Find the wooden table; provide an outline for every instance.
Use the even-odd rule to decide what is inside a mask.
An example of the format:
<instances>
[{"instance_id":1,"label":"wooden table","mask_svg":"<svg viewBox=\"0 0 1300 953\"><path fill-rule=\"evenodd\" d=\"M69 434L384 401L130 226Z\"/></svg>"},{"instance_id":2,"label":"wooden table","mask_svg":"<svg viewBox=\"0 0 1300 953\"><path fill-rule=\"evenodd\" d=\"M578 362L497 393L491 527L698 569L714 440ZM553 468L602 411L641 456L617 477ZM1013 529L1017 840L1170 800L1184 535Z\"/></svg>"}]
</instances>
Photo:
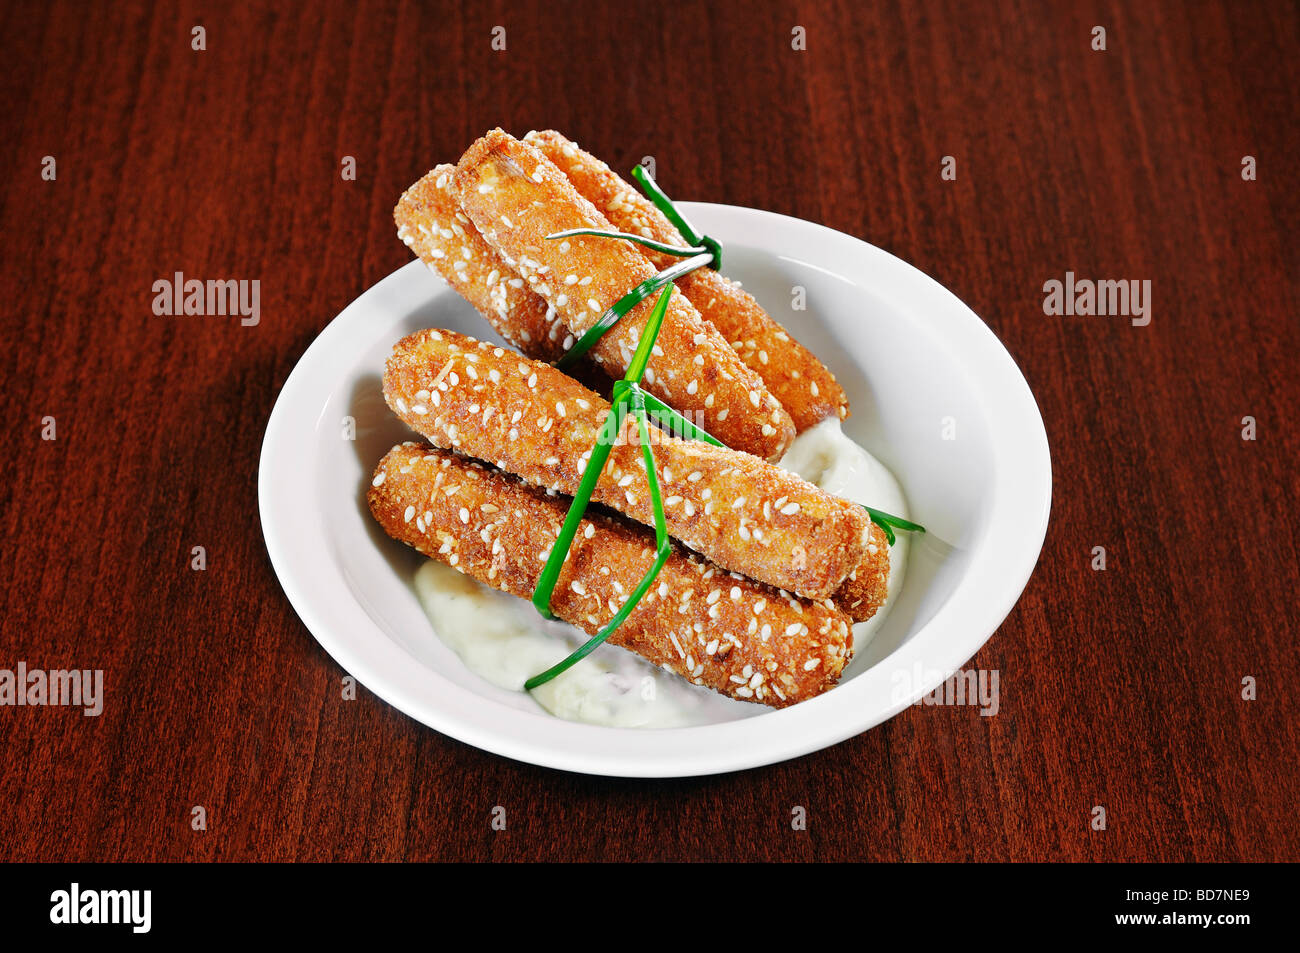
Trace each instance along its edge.
<instances>
[{"instance_id":1,"label":"wooden table","mask_svg":"<svg viewBox=\"0 0 1300 953\"><path fill-rule=\"evenodd\" d=\"M676 4L647 9L574 3L402 5L366 1L298 10L185 4L6 4L3 40L4 373L0 668L103 668L108 700L99 718L66 708L0 707L0 855L5 859L1020 859L1139 860L1295 859L1300 853L1297 735L1297 350L1298 12L1277 3L1009 4ZM669 194L776 210L861 236L928 272L982 315L1023 369L1047 422L1055 473L1053 513L1040 563L1016 609L969 666L1000 672L1001 712L984 718L972 707L915 707L856 739L793 762L717 778L650 782L592 779L514 763L441 736L367 694L341 700L341 672L292 612L268 563L257 514L256 475L264 426L282 383L306 347L343 305L409 259L389 216L401 189L496 124L518 133L554 125L620 168L653 154ZM154 314L152 282L175 274L261 280L261 321ZM1152 281L1152 319L1045 315L1043 283L1066 275ZM490 830L493 806L509 808L507 831ZM808 830L791 831L792 806L807 808ZM205 806L207 831L192 830L193 806ZM1256 418L1257 440L1242 440L1244 416ZM1243 156L1256 157L1257 179L1243 180ZM956 180L941 178L943 156L956 158ZM491 49L496 25L506 27L506 51ZM355 157L356 180L341 178L343 156ZM806 28L806 50L792 50L793 27ZM1106 27L1106 50L1094 51L1093 26ZM190 569L200 544L207 570Z\"/></svg>"}]
</instances>

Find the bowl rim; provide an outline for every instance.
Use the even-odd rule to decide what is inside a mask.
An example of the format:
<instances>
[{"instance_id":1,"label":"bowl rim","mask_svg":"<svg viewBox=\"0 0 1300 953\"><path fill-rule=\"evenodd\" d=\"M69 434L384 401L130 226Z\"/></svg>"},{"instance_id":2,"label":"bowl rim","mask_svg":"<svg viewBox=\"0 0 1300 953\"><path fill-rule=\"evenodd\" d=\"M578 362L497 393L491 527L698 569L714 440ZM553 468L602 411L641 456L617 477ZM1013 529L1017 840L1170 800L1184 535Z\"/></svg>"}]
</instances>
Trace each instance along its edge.
<instances>
[{"instance_id":1,"label":"bowl rim","mask_svg":"<svg viewBox=\"0 0 1300 953\"><path fill-rule=\"evenodd\" d=\"M969 359L966 368L984 400L993 467L990 507L968 549L978 554L939 611L887 657L830 692L790 707L720 724L667 729L620 729L571 722L494 703L417 661L385 634L355 599L337 563L320 519L317 495L287 476L297 461L312 459L313 439L334 384L319 393L320 381L337 381L352 368L355 349L340 348L375 302L407 299L409 282L435 277L420 260L411 261L362 292L328 324L300 357L278 395L263 438L258 477L259 514L269 558L289 601L308 630L345 671L386 702L419 721L464 743L523 762L593 775L651 778L718 774L772 764L828 747L880 724L932 691L986 644L1019 599L1039 558L1050 515L1052 480L1050 452L1040 410L1018 365L986 324L953 293L905 261L854 236L780 213L712 203L682 202L681 209L718 236L743 235L751 248L778 233L784 247L802 249L797 260L862 256L854 270L889 277L871 292L885 301L904 300L913 319L954 346ZM874 702L890 672L917 670L924 674L906 693L888 690L889 704ZM998 526L1017 526L1017 533L994 533Z\"/></svg>"}]
</instances>

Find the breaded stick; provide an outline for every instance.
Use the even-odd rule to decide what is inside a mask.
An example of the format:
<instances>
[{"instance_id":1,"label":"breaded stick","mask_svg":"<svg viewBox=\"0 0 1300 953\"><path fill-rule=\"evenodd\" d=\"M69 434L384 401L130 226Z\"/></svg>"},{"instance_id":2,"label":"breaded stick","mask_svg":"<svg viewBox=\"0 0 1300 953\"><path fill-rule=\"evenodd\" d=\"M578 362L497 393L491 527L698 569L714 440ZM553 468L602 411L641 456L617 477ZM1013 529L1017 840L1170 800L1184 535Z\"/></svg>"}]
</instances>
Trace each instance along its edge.
<instances>
[{"instance_id":1,"label":"breaded stick","mask_svg":"<svg viewBox=\"0 0 1300 953\"><path fill-rule=\"evenodd\" d=\"M883 604L888 594L888 585L891 555L885 532L879 525L871 523L869 536L863 558L844 581L833 597L833 601L856 622L864 621L872 617Z\"/></svg>"},{"instance_id":2,"label":"breaded stick","mask_svg":"<svg viewBox=\"0 0 1300 953\"><path fill-rule=\"evenodd\" d=\"M530 483L574 496L611 403L551 366L448 330L427 330L409 335L395 346L384 375L384 398L401 419L432 442L490 462ZM829 599L865 558L870 522L864 509L749 454L655 431L651 434L668 533L724 568L808 598ZM628 418L591 498L648 526L653 524L652 501L635 419Z\"/></svg>"},{"instance_id":3,"label":"breaded stick","mask_svg":"<svg viewBox=\"0 0 1300 953\"><path fill-rule=\"evenodd\" d=\"M575 237L558 241L546 241L546 235L572 228L611 228L609 221L578 193L560 170L534 148L497 129L477 141L459 161L452 188L462 208L487 240L552 306L575 336L590 328L606 309L656 272L648 260L626 242L596 237ZM743 363L716 329L703 318L680 292L674 291L644 381L647 389L681 412L702 414L703 426L727 445L767 459L778 459L795 434L793 422L759 377ZM598 363L621 372L627 367L654 302L651 295L599 340L590 353Z\"/></svg>"},{"instance_id":4,"label":"breaded stick","mask_svg":"<svg viewBox=\"0 0 1300 953\"><path fill-rule=\"evenodd\" d=\"M448 188L455 167L445 163L434 168L404 193L393 211L399 238L476 308L505 340L532 356L551 363L561 357L572 338L544 299L533 292L520 277L483 238L468 217L462 212Z\"/></svg>"},{"instance_id":5,"label":"breaded stick","mask_svg":"<svg viewBox=\"0 0 1300 953\"><path fill-rule=\"evenodd\" d=\"M684 678L735 698L781 707L812 697L832 687L852 654L852 633L848 618L831 604L783 598L774 590L727 572L677 547L665 563L653 586L609 639ZM377 467L367 499L372 513L389 535L493 588L530 599L566 515L569 502L449 452L409 442L391 450ZM550 605L556 616L594 635L612 617L654 562L653 534L607 517L592 515L582 521L555 588Z\"/></svg>"},{"instance_id":6,"label":"breaded stick","mask_svg":"<svg viewBox=\"0 0 1300 953\"><path fill-rule=\"evenodd\" d=\"M799 433L828 417L846 417L849 412L848 398L831 372L811 352L800 344L743 289L713 269L701 268L677 280L677 285L704 318L712 323L732 345L746 365L755 371L792 418ZM586 152L556 131L529 132L524 141L537 147L565 173L577 191L603 213L618 230L679 246L687 242L652 202L599 159ZM662 269L679 259L636 245L655 267Z\"/></svg>"}]
</instances>

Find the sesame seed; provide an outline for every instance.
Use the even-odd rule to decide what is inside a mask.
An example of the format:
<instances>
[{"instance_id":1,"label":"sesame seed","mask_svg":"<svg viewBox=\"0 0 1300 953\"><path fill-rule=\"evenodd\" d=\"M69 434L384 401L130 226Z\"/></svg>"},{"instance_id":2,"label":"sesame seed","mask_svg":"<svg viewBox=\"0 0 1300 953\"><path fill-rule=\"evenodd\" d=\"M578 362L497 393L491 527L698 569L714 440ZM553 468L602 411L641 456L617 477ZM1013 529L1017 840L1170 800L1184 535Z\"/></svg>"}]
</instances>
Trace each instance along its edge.
<instances>
[{"instance_id":1,"label":"sesame seed","mask_svg":"<svg viewBox=\"0 0 1300 953\"><path fill-rule=\"evenodd\" d=\"M730 592L730 596L733 601L737 601L741 599L742 595L741 589L737 586L733 586Z\"/></svg>"},{"instance_id":2,"label":"sesame seed","mask_svg":"<svg viewBox=\"0 0 1300 953\"><path fill-rule=\"evenodd\" d=\"M600 312L602 310L598 301L594 299L588 299L587 306L588 304L589 309L596 312Z\"/></svg>"},{"instance_id":3,"label":"sesame seed","mask_svg":"<svg viewBox=\"0 0 1300 953\"><path fill-rule=\"evenodd\" d=\"M404 512L404 522L410 523L415 515L415 510L414 506L407 506Z\"/></svg>"},{"instance_id":4,"label":"sesame seed","mask_svg":"<svg viewBox=\"0 0 1300 953\"><path fill-rule=\"evenodd\" d=\"M372 479L372 486L377 487L381 486L384 482L386 478L386 471L381 471Z\"/></svg>"},{"instance_id":5,"label":"sesame seed","mask_svg":"<svg viewBox=\"0 0 1300 953\"><path fill-rule=\"evenodd\" d=\"M785 635L790 636L798 634L802 626L800 623L792 623L785 629Z\"/></svg>"},{"instance_id":6,"label":"sesame seed","mask_svg":"<svg viewBox=\"0 0 1300 953\"><path fill-rule=\"evenodd\" d=\"M791 502L781 508L780 512L785 515L794 515L800 511L800 504L796 502Z\"/></svg>"}]
</instances>

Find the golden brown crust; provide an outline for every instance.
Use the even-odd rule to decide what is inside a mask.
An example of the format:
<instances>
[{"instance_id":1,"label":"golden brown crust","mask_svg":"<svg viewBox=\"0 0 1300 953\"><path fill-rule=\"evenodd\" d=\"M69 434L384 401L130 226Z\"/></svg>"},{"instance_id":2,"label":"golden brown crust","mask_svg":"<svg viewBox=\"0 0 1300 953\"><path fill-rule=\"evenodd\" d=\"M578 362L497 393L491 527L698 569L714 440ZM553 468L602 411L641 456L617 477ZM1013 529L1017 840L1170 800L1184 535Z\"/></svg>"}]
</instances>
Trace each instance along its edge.
<instances>
[{"instance_id":1,"label":"golden brown crust","mask_svg":"<svg viewBox=\"0 0 1300 953\"><path fill-rule=\"evenodd\" d=\"M573 228L610 229L610 222L576 191L564 174L539 151L497 129L475 142L460 160L452 187L459 203L487 241L554 308L573 334L581 334L627 291L656 274L650 262L628 243L595 237L579 237L547 242L545 235ZM767 459L778 459L794 437L794 423L757 374L748 368L713 325L703 319L685 296L675 290L643 382L647 389L681 412L699 414L705 427L727 445ZM607 369L625 370L653 305L653 297L639 304L597 343L590 354Z\"/></svg>"},{"instance_id":2,"label":"golden brown crust","mask_svg":"<svg viewBox=\"0 0 1300 953\"><path fill-rule=\"evenodd\" d=\"M401 419L435 445L489 461L531 483L571 495L576 493L598 433L610 410L609 402L549 365L448 330L431 329L411 334L395 346L384 376L384 398ZM812 599L829 599L864 557L870 523L862 508L826 492L797 476L751 455L654 430L651 438L669 534L724 568ZM635 420L628 418L592 498L648 526L653 525L652 502Z\"/></svg>"},{"instance_id":3,"label":"golden brown crust","mask_svg":"<svg viewBox=\"0 0 1300 953\"><path fill-rule=\"evenodd\" d=\"M747 365L756 372L792 418L799 433L828 417L847 417L849 410L847 397L832 373L806 348L801 345L742 288L713 269L704 268L677 280L677 285L705 319L714 324ZM524 141L537 147L565 173L577 191L594 205L618 230L675 245L685 245L685 239L651 201L602 162L554 130L528 133ZM668 267L676 258L637 246L656 268Z\"/></svg>"},{"instance_id":4,"label":"golden brown crust","mask_svg":"<svg viewBox=\"0 0 1300 953\"><path fill-rule=\"evenodd\" d=\"M856 622L862 622L872 617L883 604L887 596L891 554L884 530L873 522L870 527L870 534L861 560L835 593L832 600Z\"/></svg>"},{"instance_id":5,"label":"golden brown crust","mask_svg":"<svg viewBox=\"0 0 1300 953\"><path fill-rule=\"evenodd\" d=\"M449 188L455 166L443 163L429 172L405 192L393 212L400 239L430 267L437 271L453 289L469 301L504 339L523 351L548 362L557 360L566 351L565 339L569 334L545 300L533 292L524 281L485 240L458 205Z\"/></svg>"},{"instance_id":6,"label":"golden brown crust","mask_svg":"<svg viewBox=\"0 0 1300 953\"><path fill-rule=\"evenodd\" d=\"M735 698L783 708L832 688L852 653L852 630L847 616L831 604L790 598L749 579L725 571L676 547L651 588L609 640L689 680ZM494 588L530 600L570 502L446 451L408 442L391 450L378 465L367 496L371 512L388 534ZM653 535L641 528L596 514L583 519L554 591L551 607L555 615L593 635L610 620L654 562Z\"/></svg>"}]
</instances>

